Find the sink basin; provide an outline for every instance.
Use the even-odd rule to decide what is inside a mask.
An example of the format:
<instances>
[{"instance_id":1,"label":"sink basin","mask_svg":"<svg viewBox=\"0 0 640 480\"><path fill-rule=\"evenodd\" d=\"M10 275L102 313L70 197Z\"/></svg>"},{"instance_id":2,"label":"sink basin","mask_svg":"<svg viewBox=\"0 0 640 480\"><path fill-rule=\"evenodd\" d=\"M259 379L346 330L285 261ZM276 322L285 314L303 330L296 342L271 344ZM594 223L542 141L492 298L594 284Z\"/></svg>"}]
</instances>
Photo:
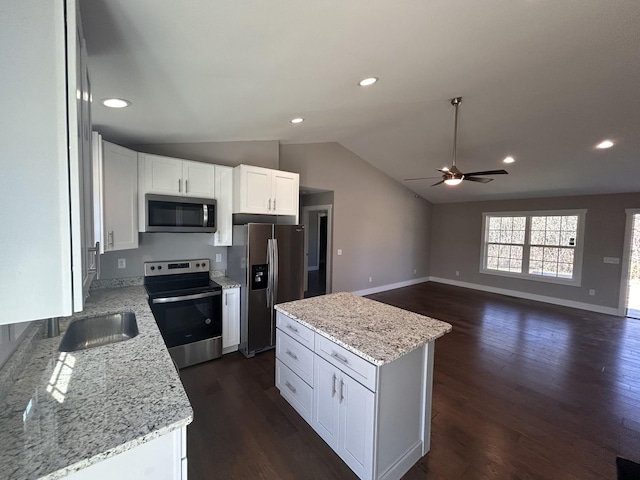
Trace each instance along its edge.
<instances>
[{"instance_id":1,"label":"sink basin","mask_svg":"<svg viewBox=\"0 0 640 480\"><path fill-rule=\"evenodd\" d=\"M139 333L135 315L133 312L122 312L80 319L72 322L69 326L63 337L59 347L59 351L68 352L96 347L104 345L128 340L134 337Z\"/></svg>"}]
</instances>

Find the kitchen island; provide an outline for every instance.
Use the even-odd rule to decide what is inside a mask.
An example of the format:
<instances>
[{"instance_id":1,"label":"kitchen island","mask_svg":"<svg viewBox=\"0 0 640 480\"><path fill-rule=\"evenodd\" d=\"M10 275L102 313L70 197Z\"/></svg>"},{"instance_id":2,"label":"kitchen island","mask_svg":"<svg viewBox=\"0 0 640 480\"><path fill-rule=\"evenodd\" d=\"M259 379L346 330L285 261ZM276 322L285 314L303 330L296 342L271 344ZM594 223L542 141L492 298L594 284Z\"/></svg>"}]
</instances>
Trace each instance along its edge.
<instances>
[{"instance_id":1,"label":"kitchen island","mask_svg":"<svg viewBox=\"0 0 640 480\"><path fill-rule=\"evenodd\" d=\"M276 366L276 384L282 395L361 479L400 479L430 449L431 404L435 339L451 331L451 324L348 293L336 293L277 305Z\"/></svg>"},{"instance_id":2,"label":"kitchen island","mask_svg":"<svg viewBox=\"0 0 640 480\"><path fill-rule=\"evenodd\" d=\"M62 333L72 320L115 312L132 311L136 316L139 334L130 340L74 352L58 352L58 346L62 337L42 338L37 321L29 342L34 344L25 365L1 386L3 394L0 398L0 477L15 480L68 478L73 480L115 478L186 479L186 426L193 420L193 411L149 307L145 290L142 284L124 287L92 290L84 311L60 322Z\"/></svg>"}]
</instances>

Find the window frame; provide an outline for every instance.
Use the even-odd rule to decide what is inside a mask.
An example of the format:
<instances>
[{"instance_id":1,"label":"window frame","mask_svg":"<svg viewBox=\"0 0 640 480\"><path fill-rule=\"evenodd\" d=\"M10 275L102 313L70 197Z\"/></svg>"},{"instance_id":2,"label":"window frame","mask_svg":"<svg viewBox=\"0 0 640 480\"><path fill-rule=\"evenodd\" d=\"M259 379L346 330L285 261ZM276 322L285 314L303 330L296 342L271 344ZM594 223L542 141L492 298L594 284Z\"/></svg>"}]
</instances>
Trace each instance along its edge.
<instances>
[{"instance_id":1,"label":"window frame","mask_svg":"<svg viewBox=\"0 0 640 480\"><path fill-rule=\"evenodd\" d=\"M541 282L581 287L584 245L584 235L587 209L572 209L570 210L515 211L487 212L482 212L481 252L479 273L505 277L516 278ZM529 260L531 244L531 217L540 216L570 216L568 215L578 216L577 237L574 249L573 278L569 279L540 275L529 274ZM522 273L510 272L486 268L488 249L488 231L487 226L489 217L519 217L525 217L525 240L523 245L522 266Z\"/></svg>"}]
</instances>

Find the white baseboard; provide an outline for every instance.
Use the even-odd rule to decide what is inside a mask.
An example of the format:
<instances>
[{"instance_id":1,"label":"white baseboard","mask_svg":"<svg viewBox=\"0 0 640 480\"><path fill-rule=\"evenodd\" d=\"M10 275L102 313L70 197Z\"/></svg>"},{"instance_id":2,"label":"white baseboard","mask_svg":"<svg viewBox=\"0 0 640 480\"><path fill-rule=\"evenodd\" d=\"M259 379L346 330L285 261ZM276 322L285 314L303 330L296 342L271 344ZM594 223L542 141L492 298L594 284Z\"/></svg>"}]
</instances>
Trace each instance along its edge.
<instances>
[{"instance_id":1,"label":"white baseboard","mask_svg":"<svg viewBox=\"0 0 640 480\"><path fill-rule=\"evenodd\" d=\"M429 277L423 277L419 278L401 282L374 287L367 289L352 292L354 295L363 296L381 292L395 289L413 285L429 281Z\"/></svg>"},{"instance_id":2,"label":"white baseboard","mask_svg":"<svg viewBox=\"0 0 640 480\"><path fill-rule=\"evenodd\" d=\"M618 316L618 309L614 307L608 307L569 300L506 289L465 282L437 277L428 277L429 281L478 290L493 293L505 295L552 304L606 314Z\"/></svg>"}]
</instances>

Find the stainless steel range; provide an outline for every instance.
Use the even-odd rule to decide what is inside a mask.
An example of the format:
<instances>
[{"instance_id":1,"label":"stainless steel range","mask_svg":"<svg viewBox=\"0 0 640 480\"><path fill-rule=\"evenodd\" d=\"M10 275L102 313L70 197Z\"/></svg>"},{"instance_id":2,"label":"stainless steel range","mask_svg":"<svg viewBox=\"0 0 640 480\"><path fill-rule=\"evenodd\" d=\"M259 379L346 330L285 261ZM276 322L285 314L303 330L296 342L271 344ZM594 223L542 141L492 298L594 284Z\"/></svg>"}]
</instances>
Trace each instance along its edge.
<instances>
[{"instance_id":1,"label":"stainless steel range","mask_svg":"<svg viewBox=\"0 0 640 480\"><path fill-rule=\"evenodd\" d=\"M222 320L221 287L209 279L209 260L205 259L152 262L144 262L144 283L148 296L149 304L169 352L179 369L185 367L220 357L222 353Z\"/></svg>"}]
</instances>

